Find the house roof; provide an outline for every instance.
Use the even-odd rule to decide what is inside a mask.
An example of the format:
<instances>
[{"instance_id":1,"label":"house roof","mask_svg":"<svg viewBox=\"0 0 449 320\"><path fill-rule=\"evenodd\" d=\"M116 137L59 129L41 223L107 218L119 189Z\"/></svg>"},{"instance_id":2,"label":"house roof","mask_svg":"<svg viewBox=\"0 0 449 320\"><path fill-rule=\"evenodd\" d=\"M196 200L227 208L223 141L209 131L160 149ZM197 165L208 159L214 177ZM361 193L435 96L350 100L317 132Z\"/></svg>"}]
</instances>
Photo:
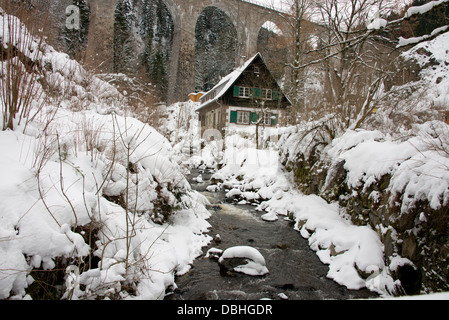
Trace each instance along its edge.
<instances>
[{"instance_id":1,"label":"house roof","mask_svg":"<svg viewBox=\"0 0 449 320\"><path fill-rule=\"evenodd\" d=\"M229 90L242 74L252 63L257 57L262 57L260 53L258 53L247 61L240 67L235 70L222 79L219 83L204 95L199 101L203 103L195 110L198 111L217 101Z\"/></svg>"}]
</instances>

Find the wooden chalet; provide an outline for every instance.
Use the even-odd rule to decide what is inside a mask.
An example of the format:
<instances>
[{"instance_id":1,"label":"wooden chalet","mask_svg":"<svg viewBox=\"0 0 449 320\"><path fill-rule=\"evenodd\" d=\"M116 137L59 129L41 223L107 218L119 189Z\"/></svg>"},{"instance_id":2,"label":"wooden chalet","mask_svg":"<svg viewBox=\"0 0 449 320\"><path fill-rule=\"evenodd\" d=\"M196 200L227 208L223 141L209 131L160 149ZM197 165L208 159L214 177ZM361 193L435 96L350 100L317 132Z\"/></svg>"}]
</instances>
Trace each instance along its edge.
<instances>
[{"instance_id":1,"label":"wooden chalet","mask_svg":"<svg viewBox=\"0 0 449 320\"><path fill-rule=\"evenodd\" d=\"M283 124L287 110L292 104L284 94L269 70L260 53L258 53L241 66L225 77L213 88L199 99L201 104L196 110L199 114L200 125L203 133L206 129L216 129L222 131L229 127L236 126L254 126L259 123L259 126L274 127Z\"/></svg>"}]
</instances>

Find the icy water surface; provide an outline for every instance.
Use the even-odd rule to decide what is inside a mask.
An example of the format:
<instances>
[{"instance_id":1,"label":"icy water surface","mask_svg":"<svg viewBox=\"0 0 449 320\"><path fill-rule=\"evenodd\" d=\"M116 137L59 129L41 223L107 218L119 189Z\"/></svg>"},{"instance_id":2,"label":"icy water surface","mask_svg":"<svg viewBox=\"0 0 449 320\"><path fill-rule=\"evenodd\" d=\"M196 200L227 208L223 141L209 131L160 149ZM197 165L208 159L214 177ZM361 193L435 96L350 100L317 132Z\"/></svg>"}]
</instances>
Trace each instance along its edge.
<instances>
[{"instance_id":1,"label":"icy water surface","mask_svg":"<svg viewBox=\"0 0 449 320\"><path fill-rule=\"evenodd\" d=\"M224 193L211 193L204 191L209 182L198 184L192 181L192 187L198 190L210 200L211 204L209 209L213 214L209 221L212 226L208 235L214 237L219 234L222 241L218 243L212 241L208 247L203 249L204 255L196 260L190 272L176 279L178 287L173 294L166 298L172 300L256 300L266 298L271 299L310 300L367 298L377 296L368 290L352 291L341 286L326 277L329 267L321 262L315 253L309 248L307 240L303 239L298 232L294 230L291 222L281 219L275 222L266 222L261 219L262 212L258 212L251 206L226 203ZM259 250L265 258L269 274L262 277L254 277L243 274L221 275L218 262L204 257L209 248L218 248L224 250L233 246L251 246ZM191 176L198 176L196 172Z\"/></svg>"}]
</instances>

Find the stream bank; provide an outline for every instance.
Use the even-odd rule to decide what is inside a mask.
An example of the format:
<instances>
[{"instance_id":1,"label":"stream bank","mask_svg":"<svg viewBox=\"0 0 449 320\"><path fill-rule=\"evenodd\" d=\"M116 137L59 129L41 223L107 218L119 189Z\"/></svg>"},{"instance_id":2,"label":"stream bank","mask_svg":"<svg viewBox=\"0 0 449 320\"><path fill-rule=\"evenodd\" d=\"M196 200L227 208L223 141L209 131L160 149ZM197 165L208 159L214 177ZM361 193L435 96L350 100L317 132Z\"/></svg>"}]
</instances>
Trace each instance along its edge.
<instances>
[{"instance_id":1,"label":"stream bank","mask_svg":"<svg viewBox=\"0 0 449 320\"><path fill-rule=\"evenodd\" d=\"M213 241L203 250L204 254L196 259L190 272L175 279L178 287L172 294L167 296L166 300L250 300L267 299L314 300L335 299L339 300L377 297L378 295L366 289L356 291L348 289L327 278L328 266L322 263L314 251L309 248L308 241L293 229L293 222L283 219L273 222L267 222L260 219L263 213L256 211L252 205L240 205L228 202L223 191L211 193L205 190L209 184L210 174L203 174L204 182L198 183L192 179L200 174L197 170L192 170L192 174L188 177L192 187L208 198L211 204L207 208L213 213L209 221L211 225L209 235L214 238L218 233L221 241ZM261 277L254 277L238 273L224 275L220 274L220 267L216 260L205 258L207 251L211 248L226 249L235 246L251 246L260 251L265 258L267 267L270 273Z\"/></svg>"}]
</instances>

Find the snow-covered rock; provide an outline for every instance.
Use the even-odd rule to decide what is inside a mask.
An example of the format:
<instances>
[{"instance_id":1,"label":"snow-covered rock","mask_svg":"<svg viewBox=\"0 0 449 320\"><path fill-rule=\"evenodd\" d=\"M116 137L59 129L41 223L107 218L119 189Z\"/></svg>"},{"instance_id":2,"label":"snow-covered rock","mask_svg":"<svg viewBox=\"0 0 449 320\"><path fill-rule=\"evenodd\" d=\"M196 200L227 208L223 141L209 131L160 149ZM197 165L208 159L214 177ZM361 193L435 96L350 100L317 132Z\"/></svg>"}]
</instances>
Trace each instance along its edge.
<instances>
[{"instance_id":1,"label":"snow-covered rock","mask_svg":"<svg viewBox=\"0 0 449 320\"><path fill-rule=\"evenodd\" d=\"M237 247L232 247L225 250L218 261L222 270L227 271L233 271L246 274L252 276L262 276L268 274L269 272L266 266L265 258L263 256L258 250L253 247L247 246L235 246Z\"/></svg>"},{"instance_id":2,"label":"snow-covered rock","mask_svg":"<svg viewBox=\"0 0 449 320\"><path fill-rule=\"evenodd\" d=\"M223 252L223 250L221 249L216 248L212 248L208 250L205 256L205 258L214 259L219 259Z\"/></svg>"},{"instance_id":3,"label":"snow-covered rock","mask_svg":"<svg viewBox=\"0 0 449 320\"><path fill-rule=\"evenodd\" d=\"M277 214L273 211L269 212L261 216L261 217L264 221L273 222L278 220L278 218Z\"/></svg>"}]
</instances>

